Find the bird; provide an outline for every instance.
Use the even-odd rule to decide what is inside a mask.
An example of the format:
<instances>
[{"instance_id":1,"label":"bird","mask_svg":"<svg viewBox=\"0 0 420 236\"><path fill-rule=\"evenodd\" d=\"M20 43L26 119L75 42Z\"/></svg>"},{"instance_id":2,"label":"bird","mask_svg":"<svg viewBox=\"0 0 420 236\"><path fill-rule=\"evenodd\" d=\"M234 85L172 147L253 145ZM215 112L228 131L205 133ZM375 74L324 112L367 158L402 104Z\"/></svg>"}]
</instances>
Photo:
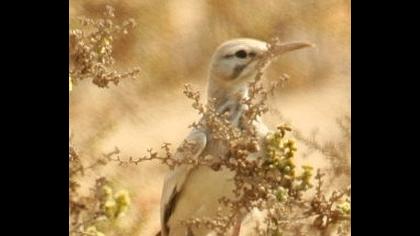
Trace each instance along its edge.
<instances>
[{"instance_id":1,"label":"bird","mask_svg":"<svg viewBox=\"0 0 420 236\"><path fill-rule=\"evenodd\" d=\"M233 197L234 184L233 179L234 173L229 170L215 170L207 166L180 165L169 171L164 180L162 193L160 214L161 230L157 235L166 236L204 236L212 234L211 230L204 227L187 228L182 222L189 219L202 217L209 218L216 216L220 205L218 200L222 197ZM217 113L229 112L229 121L235 127L240 127L240 120L245 108L243 104L238 101L242 98L247 98L249 94L249 84L258 73L258 65L269 48L269 43L261 40L250 38L235 38L227 41L218 46L212 56L208 71L207 102L211 101ZM188 155L195 159L206 156L213 156L226 155L227 151L222 148L209 134L207 129L194 127L184 141L190 144ZM277 54L281 54L298 49L313 46L306 42L290 42L276 46ZM269 130L260 118L256 124L258 135L265 136ZM231 235L237 236L240 234L241 218L237 223ZM186 150L179 148L175 154L175 158L185 158Z\"/></svg>"}]
</instances>

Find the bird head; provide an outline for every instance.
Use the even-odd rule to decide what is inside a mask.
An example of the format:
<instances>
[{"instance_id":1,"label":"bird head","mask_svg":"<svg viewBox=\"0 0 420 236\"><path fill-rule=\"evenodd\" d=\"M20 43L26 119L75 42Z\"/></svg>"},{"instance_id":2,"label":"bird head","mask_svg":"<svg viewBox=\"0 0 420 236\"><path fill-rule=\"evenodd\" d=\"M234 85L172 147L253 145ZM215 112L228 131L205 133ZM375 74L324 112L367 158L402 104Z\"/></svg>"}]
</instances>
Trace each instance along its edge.
<instances>
[{"instance_id":1,"label":"bird head","mask_svg":"<svg viewBox=\"0 0 420 236\"><path fill-rule=\"evenodd\" d=\"M266 42L254 39L246 38L240 38L227 41L221 44L216 50L212 57L209 69L209 97L217 97L217 93L221 92L225 93L230 91L235 92L238 88L243 90L256 75L259 69L259 64L264 57L269 48L269 44ZM276 56L295 50L311 46L312 44L305 42L291 42L277 45L273 48Z\"/></svg>"}]
</instances>

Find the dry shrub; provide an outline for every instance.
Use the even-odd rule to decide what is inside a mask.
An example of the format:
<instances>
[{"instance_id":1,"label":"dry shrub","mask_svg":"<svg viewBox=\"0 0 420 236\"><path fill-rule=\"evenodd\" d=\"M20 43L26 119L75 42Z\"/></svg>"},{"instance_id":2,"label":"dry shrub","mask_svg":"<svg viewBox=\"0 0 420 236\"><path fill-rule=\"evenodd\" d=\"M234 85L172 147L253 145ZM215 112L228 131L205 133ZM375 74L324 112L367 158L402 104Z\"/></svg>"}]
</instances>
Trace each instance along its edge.
<instances>
[{"instance_id":1,"label":"dry shrub","mask_svg":"<svg viewBox=\"0 0 420 236\"><path fill-rule=\"evenodd\" d=\"M318 170L315 176L316 184L312 180L313 170L312 166L303 166L299 170L294 161L297 150L296 142L287 136L292 129L285 125L278 126L277 130L262 138L257 135L254 122L270 109L266 105L267 97L273 89L266 90L261 84L263 69L276 55L276 47L279 43L277 39L273 39L269 50L260 66L260 70L255 79L249 86L250 97L239 101L246 109L241 118L241 129L234 127L227 119L227 114L220 114L216 112L211 101L207 104L200 103L200 94L187 85L184 94L193 101L193 107L203 116L201 122L192 124L192 127L207 129L212 138L218 141L229 151L227 156L216 157L210 160L202 158L194 159L187 157L183 159L175 159L168 143L162 145L163 154L149 149L148 154L140 158L130 158L126 160L120 158L118 149L104 156L88 166L83 165L79 155L75 148L70 145L69 167L70 171L69 187L70 195L70 235L104 235L104 231L112 231L113 222L125 211L129 204L129 198L124 190L114 195L111 182L103 177L97 178L88 195L82 195L79 191L80 185L78 180L83 177L86 171L93 170L116 160L121 165L137 164L147 160L158 160L170 168L181 165L208 166L217 171L223 168L229 169L235 173L235 199L221 198L220 203L229 209L228 214L220 214L214 218L200 218L190 219L182 222L190 227L207 227L213 230L219 235L225 235L233 226L237 216L246 214L256 208L265 213L265 218L255 229L256 235L281 235L289 233L296 235L307 235L316 232L328 236L333 230L342 235L349 234L350 210L350 188L337 190L328 195L323 190L323 174ZM117 72L112 66L115 62L112 56L112 43L115 37L126 33L128 29L134 25L132 21L125 22L121 25L114 25L112 8L107 8L106 18L98 20L81 19L80 23L87 29L70 31L70 86L80 80L91 79L96 86L105 87L112 81L116 86L121 79L135 77L140 70L134 69L126 73ZM342 173L349 174L348 141L338 145L320 144L314 139L308 139L296 131L294 136L311 148L319 151L329 159L336 174ZM180 148L187 149L192 148L190 143L184 143ZM309 192L315 186L314 193Z\"/></svg>"},{"instance_id":2,"label":"dry shrub","mask_svg":"<svg viewBox=\"0 0 420 236\"><path fill-rule=\"evenodd\" d=\"M132 19L125 21L121 24L116 24L113 20L115 16L113 8L108 6L104 14L105 18L96 20L82 17L78 18L83 29L71 29L69 34L70 40L70 60L69 79L71 85L77 83L77 81L85 79L92 79L92 82L99 87L108 87L110 81L117 85L121 79L135 78L140 71L137 67L129 71L123 73L116 71L112 66L116 63L112 55L114 38L128 33L129 30L135 26L135 21Z\"/></svg>"},{"instance_id":3,"label":"dry shrub","mask_svg":"<svg viewBox=\"0 0 420 236\"><path fill-rule=\"evenodd\" d=\"M122 190L112 193L116 190L112 187L112 183L105 177L100 176L95 179L95 183L91 186L82 186L82 180L88 172L96 173L100 167L108 164L111 156L117 152L112 152L97 159L92 163L88 165L83 163L81 156L76 147L72 145L70 136L69 145L69 208L70 212L69 219L69 236L76 236L82 235L95 236L103 236L105 231L115 231L116 223L117 219L124 215L130 203L130 198L127 190ZM80 18L80 22L84 29L70 30L70 58L71 60L69 78L69 91L71 92L73 84L77 84L77 81L85 79L92 79L93 84L101 88L108 87L109 82L113 82L116 86L121 79L133 78L139 73L139 69L136 68L126 73L120 73L111 67L116 62L112 56L112 43L114 38L122 34L127 34L128 30L135 25L133 20L124 22L122 25L117 25L111 20L114 18L113 7L106 7L105 19L94 20L87 18ZM88 193L84 195L82 187L89 188Z\"/></svg>"},{"instance_id":4,"label":"dry shrub","mask_svg":"<svg viewBox=\"0 0 420 236\"><path fill-rule=\"evenodd\" d=\"M80 190L81 186L80 179L84 177L86 172L91 171L95 171L99 166L107 164L110 160L110 154L98 159L93 163L87 166L83 165L79 154L75 148L70 143L69 156L69 167L70 171L69 180L69 206L70 210L69 223L70 230L69 235L74 236L82 235L101 236L105 234L101 231L109 231L108 227L114 223L120 217L124 214L130 203L130 198L126 190L120 190L113 194L114 189L111 182L105 177L100 177L96 178L94 185L90 187L88 194L82 194Z\"/></svg>"},{"instance_id":5,"label":"dry shrub","mask_svg":"<svg viewBox=\"0 0 420 236\"><path fill-rule=\"evenodd\" d=\"M261 116L269 110L266 104L267 97L273 89L266 90L261 83L261 78L265 67L276 55L276 46L281 43L275 37L270 44L270 48L259 66L259 72L249 85L250 97L238 100L246 109L242 115L240 128L234 126L228 119L229 113L217 113L211 100L206 105L200 102L200 93L192 90L190 85L185 86L184 94L193 101L192 107L203 117L198 123L194 123L190 126L199 129L205 129L214 141L220 143L222 149L228 150L227 155L210 158L201 157L195 160L187 155L180 159L176 159L170 150L168 143L162 145L163 155L150 149L144 157L122 160L118 155L113 158L122 165L137 164L149 160L158 160L171 169L180 165L207 166L216 171L223 169L228 169L234 172L235 187L233 191L235 197L231 199L224 197L218 200L225 208L214 218L194 218L181 222L189 227L207 227L220 235L224 235L231 230L235 223L237 218L251 212L255 208L266 214L262 224L255 229L257 235L280 235L287 232L305 234L316 231L325 235L335 226L340 234L348 233L348 223L350 219L350 189L336 190L328 197L322 192L323 174L318 170L316 177L317 183L315 193L304 198L303 195L314 186L311 180L313 168L309 166L303 166L300 175L294 161L297 149L296 142L286 137L291 130L289 126L279 125L275 131L262 138L258 135L256 123ZM330 156L337 157L338 150L330 146L324 147L313 141L307 141L307 144L319 149ZM195 148L193 143L184 142L179 149L188 150ZM298 136L301 140L305 140L302 136Z\"/></svg>"}]
</instances>

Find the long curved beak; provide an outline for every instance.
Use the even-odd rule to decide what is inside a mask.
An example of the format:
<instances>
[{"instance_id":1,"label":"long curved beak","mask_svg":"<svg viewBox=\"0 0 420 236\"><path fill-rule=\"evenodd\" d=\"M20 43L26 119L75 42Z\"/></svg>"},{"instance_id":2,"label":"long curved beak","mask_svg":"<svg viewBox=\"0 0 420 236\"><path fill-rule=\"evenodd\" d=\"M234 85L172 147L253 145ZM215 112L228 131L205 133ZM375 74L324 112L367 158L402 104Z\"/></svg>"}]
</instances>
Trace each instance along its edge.
<instances>
[{"instance_id":1,"label":"long curved beak","mask_svg":"<svg viewBox=\"0 0 420 236\"><path fill-rule=\"evenodd\" d=\"M290 43L276 44L272 45L272 53L277 56L285 53L299 49L310 47L315 47L315 45L311 43L307 42L288 42Z\"/></svg>"}]
</instances>

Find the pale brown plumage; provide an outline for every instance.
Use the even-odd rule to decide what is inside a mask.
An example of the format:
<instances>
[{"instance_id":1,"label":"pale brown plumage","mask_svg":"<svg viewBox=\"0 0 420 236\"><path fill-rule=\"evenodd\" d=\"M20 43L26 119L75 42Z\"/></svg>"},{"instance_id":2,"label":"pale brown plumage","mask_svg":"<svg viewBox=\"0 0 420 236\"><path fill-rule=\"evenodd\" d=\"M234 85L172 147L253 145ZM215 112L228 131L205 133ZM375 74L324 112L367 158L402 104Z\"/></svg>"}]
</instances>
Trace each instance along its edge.
<instances>
[{"instance_id":1,"label":"pale brown plumage","mask_svg":"<svg viewBox=\"0 0 420 236\"><path fill-rule=\"evenodd\" d=\"M207 229L202 228L196 229L188 229L180 222L195 217L211 217L216 215L219 206L218 199L224 196L231 197L234 184L232 179L234 174L226 170L216 171L208 167L202 166L195 168L186 165L177 167L166 176L161 199L161 236L183 236L187 235L204 236L211 232ZM213 55L209 70L208 99L215 99L215 108L219 113L229 110L230 121L233 125L238 127L240 118L245 108L239 102L238 96L243 98L248 96L248 84L256 75L258 61L268 48L268 43L253 39L241 38L228 41L219 46ZM225 155L227 151L222 149L220 145L212 140L205 129L193 129L186 140L194 146L189 152L195 159L204 156L214 156ZM256 122L257 130L263 137L268 131L267 127L261 122ZM180 158L187 154L182 151L178 151L175 157ZM285 52L290 50L297 49L285 44ZM239 235L239 230L234 234Z\"/></svg>"}]
</instances>

